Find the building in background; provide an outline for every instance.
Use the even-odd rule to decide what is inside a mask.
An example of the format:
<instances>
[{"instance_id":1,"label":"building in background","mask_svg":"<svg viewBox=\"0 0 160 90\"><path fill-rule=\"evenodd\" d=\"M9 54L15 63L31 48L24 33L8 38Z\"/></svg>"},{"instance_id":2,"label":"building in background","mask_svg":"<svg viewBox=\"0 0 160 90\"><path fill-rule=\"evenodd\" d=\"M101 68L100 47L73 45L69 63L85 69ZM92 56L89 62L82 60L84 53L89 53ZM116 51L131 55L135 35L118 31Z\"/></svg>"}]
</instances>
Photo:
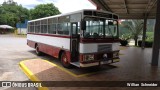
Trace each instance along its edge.
<instances>
[{"instance_id":1,"label":"building in background","mask_svg":"<svg viewBox=\"0 0 160 90\"><path fill-rule=\"evenodd\" d=\"M27 34L27 24L28 20L24 20L26 21L23 23L17 23L16 25L17 31L18 29L17 34Z\"/></svg>"}]
</instances>

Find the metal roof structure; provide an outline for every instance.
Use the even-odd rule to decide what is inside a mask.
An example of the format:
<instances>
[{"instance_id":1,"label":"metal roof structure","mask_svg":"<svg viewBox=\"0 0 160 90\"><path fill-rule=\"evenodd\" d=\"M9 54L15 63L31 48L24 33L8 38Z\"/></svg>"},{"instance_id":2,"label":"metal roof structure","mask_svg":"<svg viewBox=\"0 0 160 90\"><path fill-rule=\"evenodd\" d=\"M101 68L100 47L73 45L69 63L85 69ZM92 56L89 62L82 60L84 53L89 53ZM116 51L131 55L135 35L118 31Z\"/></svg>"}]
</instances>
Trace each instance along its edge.
<instances>
[{"instance_id":1,"label":"metal roof structure","mask_svg":"<svg viewBox=\"0 0 160 90\"><path fill-rule=\"evenodd\" d=\"M160 29L159 31L160 25L160 0L89 0L89 1L97 6L97 9L100 9L112 12L118 14L120 19L144 19L143 35L142 44L142 49L144 49L145 45L146 29L147 23L147 19L156 19L156 22L154 32L154 37L152 54L152 58L151 65L154 66L158 66L160 57L159 58L160 50L159 52L160 46Z\"/></svg>"},{"instance_id":2,"label":"metal roof structure","mask_svg":"<svg viewBox=\"0 0 160 90\"><path fill-rule=\"evenodd\" d=\"M0 25L0 28L3 29L13 29L13 27L8 25Z\"/></svg>"},{"instance_id":3,"label":"metal roof structure","mask_svg":"<svg viewBox=\"0 0 160 90\"><path fill-rule=\"evenodd\" d=\"M97 8L108 11L118 14L120 19L144 19L144 16L147 15L149 16L146 18L151 19L155 19L156 11L157 0L88 0L97 6Z\"/></svg>"}]
</instances>

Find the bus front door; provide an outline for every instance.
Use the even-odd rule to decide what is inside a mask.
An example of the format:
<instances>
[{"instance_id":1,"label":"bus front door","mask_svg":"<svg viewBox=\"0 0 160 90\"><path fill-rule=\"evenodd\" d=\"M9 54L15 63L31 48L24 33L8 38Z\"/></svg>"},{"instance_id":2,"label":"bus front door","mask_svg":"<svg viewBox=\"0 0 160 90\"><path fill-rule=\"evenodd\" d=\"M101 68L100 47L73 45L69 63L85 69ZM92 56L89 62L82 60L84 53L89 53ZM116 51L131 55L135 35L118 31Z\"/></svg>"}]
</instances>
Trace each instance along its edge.
<instances>
[{"instance_id":1,"label":"bus front door","mask_svg":"<svg viewBox=\"0 0 160 90\"><path fill-rule=\"evenodd\" d=\"M80 37L78 33L78 24L76 21L75 23L71 23L71 36L70 41L71 39L70 43L70 47L71 57L71 62L78 62L79 60L78 61L79 55L78 56L79 52L78 50L79 46L79 39Z\"/></svg>"}]
</instances>

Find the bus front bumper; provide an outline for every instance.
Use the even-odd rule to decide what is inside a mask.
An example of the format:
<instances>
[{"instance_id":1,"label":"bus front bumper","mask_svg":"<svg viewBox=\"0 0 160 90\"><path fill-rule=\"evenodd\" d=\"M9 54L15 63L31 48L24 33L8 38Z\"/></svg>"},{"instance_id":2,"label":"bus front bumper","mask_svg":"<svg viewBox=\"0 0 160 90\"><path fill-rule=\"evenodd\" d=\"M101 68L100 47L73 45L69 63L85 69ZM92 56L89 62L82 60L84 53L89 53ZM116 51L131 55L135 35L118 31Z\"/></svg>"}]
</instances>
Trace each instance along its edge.
<instances>
[{"instance_id":1,"label":"bus front bumper","mask_svg":"<svg viewBox=\"0 0 160 90\"><path fill-rule=\"evenodd\" d=\"M106 64L111 64L112 63L119 62L121 60L119 59L112 59L114 60L101 61L89 63L80 63L80 67L85 67L98 66Z\"/></svg>"}]
</instances>

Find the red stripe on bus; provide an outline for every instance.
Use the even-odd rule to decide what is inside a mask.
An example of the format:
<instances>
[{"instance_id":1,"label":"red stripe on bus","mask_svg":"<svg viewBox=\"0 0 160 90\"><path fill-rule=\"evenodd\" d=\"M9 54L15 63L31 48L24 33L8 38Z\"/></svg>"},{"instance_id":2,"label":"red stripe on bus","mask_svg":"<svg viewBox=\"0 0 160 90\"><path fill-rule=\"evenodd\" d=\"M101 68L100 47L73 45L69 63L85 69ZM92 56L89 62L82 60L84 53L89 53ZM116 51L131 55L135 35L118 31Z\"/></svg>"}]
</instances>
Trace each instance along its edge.
<instances>
[{"instance_id":1,"label":"red stripe on bus","mask_svg":"<svg viewBox=\"0 0 160 90\"><path fill-rule=\"evenodd\" d=\"M44 34L32 33L28 33L26 34L38 35L44 36L57 37L66 38L70 38L72 36L64 36L60 35L48 34Z\"/></svg>"},{"instance_id":2,"label":"red stripe on bus","mask_svg":"<svg viewBox=\"0 0 160 90\"><path fill-rule=\"evenodd\" d=\"M81 38L80 41L80 43L109 43L120 42L120 40L118 39L104 38L106 39L100 39L96 38L98 39L91 38L85 39L86 38Z\"/></svg>"}]
</instances>

